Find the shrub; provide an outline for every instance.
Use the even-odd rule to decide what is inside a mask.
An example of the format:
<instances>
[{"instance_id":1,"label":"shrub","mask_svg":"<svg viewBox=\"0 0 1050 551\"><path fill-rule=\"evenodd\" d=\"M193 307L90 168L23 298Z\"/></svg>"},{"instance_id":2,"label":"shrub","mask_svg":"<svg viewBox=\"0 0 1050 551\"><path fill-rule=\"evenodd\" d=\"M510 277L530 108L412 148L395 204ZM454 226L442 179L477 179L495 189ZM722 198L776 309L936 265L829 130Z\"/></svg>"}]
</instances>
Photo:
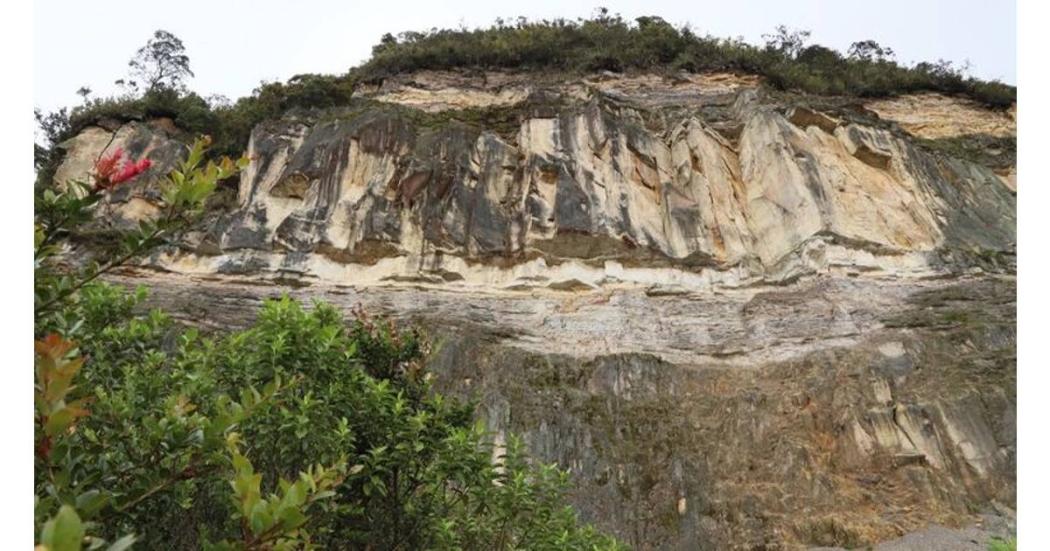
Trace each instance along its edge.
<instances>
[{"instance_id":1,"label":"shrub","mask_svg":"<svg viewBox=\"0 0 1050 551\"><path fill-rule=\"evenodd\" d=\"M252 479L263 496L308 471L312 479L331 479L326 493L295 514L295 537L322 547L401 549L614 548L614 541L577 522L575 514L560 502L568 479L554 467L530 465L516 440L497 464L483 428L473 423L473 407L433 393L421 362L425 349L420 335L360 316L347 323L332 307L316 303L310 311L288 298L266 301L252 328L206 338L193 329L179 328L161 311L128 317L145 292L130 295L100 283L86 287L70 309L83 322L78 331L77 356L91 359L77 372L77 400L90 399L89 411L76 419L76 431L63 439L61 463L53 446L43 468L38 462L37 483L43 508L55 509L64 502L95 523L93 535L109 541L132 533L145 548L196 548L204 542L226 540L253 547L241 534L241 522L266 524L272 515L230 507L232 481L236 500L246 499L239 478ZM59 471L63 481L54 485L47 474ZM277 530L271 543L291 534ZM266 530L248 530L255 539Z\"/></svg>"},{"instance_id":2,"label":"shrub","mask_svg":"<svg viewBox=\"0 0 1050 551\"><path fill-rule=\"evenodd\" d=\"M217 122L211 129L216 139L216 153L236 156L246 149L250 132L255 125L265 120L278 118L291 109L321 109L349 104L354 88L352 79L345 77L305 74L292 77L287 83L264 83L254 90L252 95L238 100L233 105L217 107L213 114Z\"/></svg>"}]
</instances>

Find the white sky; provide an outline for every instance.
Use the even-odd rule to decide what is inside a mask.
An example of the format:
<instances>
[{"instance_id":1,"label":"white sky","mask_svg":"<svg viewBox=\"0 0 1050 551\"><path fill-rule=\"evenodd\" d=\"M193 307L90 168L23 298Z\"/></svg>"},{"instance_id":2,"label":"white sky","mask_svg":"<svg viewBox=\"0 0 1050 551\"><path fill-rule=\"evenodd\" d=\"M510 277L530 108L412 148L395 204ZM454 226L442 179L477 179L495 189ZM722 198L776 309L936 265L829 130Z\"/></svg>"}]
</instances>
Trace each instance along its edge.
<instances>
[{"instance_id":1,"label":"white sky","mask_svg":"<svg viewBox=\"0 0 1050 551\"><path fill-rule=\"evenodd\" d=\"M461 26L489 26L496 17L565 18L587 17L601 4L629 19L644 15L657 15L675 24L690 23L696 32L722 37L740 37L755 44L778 24L812 31L811 41L845 51L851 42L870 38L896 50L898 61L970 60L975 76L1015 83L1016 6L1013 1L971 0L609 0L575 4L562 0L534 0L515 2L469 0L439 1L371 0L367 2L330 0L219 0L146 3L140 0L36 0L34 14L34 103L46 111L80 102L74 91L84 84L93 89L95 97L114 92L113 81L127 75L127 61L158 27L172 32L184 41L196 77L188 85L202 95L221 94L233 99L250 93L262 80L284 80L298 73L341 73L367 59L371 48L384 33Z\"/></svg>"}]
</instances>

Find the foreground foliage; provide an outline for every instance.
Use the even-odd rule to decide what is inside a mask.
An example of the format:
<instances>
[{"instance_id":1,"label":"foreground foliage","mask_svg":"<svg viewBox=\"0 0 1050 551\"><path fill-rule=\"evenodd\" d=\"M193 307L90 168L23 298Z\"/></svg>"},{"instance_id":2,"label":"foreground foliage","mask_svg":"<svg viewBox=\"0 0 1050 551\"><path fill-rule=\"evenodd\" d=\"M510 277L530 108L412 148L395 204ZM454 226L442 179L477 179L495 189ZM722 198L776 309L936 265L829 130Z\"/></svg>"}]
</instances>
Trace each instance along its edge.
<instances>
[{"instance_id":1,"label":"foreground foliage","mask_svg":"<svg viewBox=\"0 0 1050 551\"><path fill-rule=\"evenodd\" d=\"M614 548L613 541L577 524L575 514L561 503L567 475L549 466L531 467L516 441L496 461L483 429L472 421L472 408L433 393L420 362L424 349L418 335L358 317L348 325L333 308L318 303L310 312L288 298L266 302L253 328L224 335L202 336L196 330L179 328L161 311L135 317L132 309L142 297L103 285L84 288L69 314L82 319L75 352L68 341L49 337L38 344L40 372L59 374L42 387L42 395L57 396L54 387L78 379L65 396L68 425L51 416L41 426L43 438L58 437L37 460L38 514L66 505L96 524L92 534L108 541L133 533L145 548L193 548L211 540L217 549L258 549L309 546L373 549L571 549Z\"/></svg>"},{"instance_id":2,"label":"foreground foliage","mask_svg":"<svg viewBox=\"0 0 1050 551\"><path fill-rule=\"evenodd\" d=\"M181 168L165 183L166 216L127 233L120 245L84 267L64 266L63 244L91 219L92 208L113 187L129 180L143 163L115 155L99 159L93 181L41 193L36 214L35 514L39 548L54 551L89 549L194 549L237 550L328 548L383 550L410 549L617 549L619 543L578 522L574 511L562 503L568 476L554 467L529 463L519 442L512 438L506 450L494 448L482 425L473 421L473 407L434 393L422 362L427 352L426 338L415 330L402 330L359 313L350 321L323 303L307 308L287 298L265 302L254 324L247 329L206 335L178 324L161 311L141 312L144 288L132 293L99 282L98 277L172 238L194 220L217 181L236 172L239 165L229 160L204 164L206 142L199 142Z\"/></svg>"}]
</instances>

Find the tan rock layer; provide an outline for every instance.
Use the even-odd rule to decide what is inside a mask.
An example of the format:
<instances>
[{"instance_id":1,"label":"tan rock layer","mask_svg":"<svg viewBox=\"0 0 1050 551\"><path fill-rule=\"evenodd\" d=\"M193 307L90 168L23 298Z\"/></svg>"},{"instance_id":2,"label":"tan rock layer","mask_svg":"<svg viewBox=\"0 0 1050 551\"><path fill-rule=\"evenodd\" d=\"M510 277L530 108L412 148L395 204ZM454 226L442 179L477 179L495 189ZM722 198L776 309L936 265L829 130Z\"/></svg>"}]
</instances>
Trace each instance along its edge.
<instances>
[{"instance_id":1,"label":"tan rock layer","mask_svg":"<svg viewBox=\"0 0 1050 551\"><path fill-rule=\"evenodd\" d=\"M907 131L918 137L931 139L948 138L978 134L984 134L1000 137L1016 136L1016 107L1006 111L988 109L971 100L930 93L926 94L907 95L890 99L868 102L865 106L883 118L897 122Z\"/></svg>"}]
</instances>

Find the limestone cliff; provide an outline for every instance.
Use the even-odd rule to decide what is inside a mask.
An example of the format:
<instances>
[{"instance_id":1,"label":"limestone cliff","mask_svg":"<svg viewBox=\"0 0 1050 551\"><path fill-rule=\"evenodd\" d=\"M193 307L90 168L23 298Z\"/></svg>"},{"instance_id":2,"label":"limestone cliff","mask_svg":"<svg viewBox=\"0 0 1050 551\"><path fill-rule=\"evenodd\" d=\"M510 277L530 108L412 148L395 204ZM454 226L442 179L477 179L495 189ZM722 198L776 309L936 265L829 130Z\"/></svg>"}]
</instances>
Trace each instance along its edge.
<instances>
[{"instance_id":1,"label":"limestone cliff","mask_svg":"<svg viewBox=\"0 0 1050 551\"><path fill-rule=\"evenodd\" d=\"M961 524L982 510L1008 511L1014 501L1014 315L1015 189L1012 153L995 147L1014 136L1014 117L951 97L925 95L873 101L803 96L767 90L757 78L726 73L684 76L420 72L360 90L347 108L292 113L254 128L235 201L220 207L183 243L149 261L171 274L145 275L155 287L155 299L198 324L243 324L259 298L286 290L352 307L356 303L429 328L441 344L430 364L444 388L480 399L481 412L499 438L509 430L522 434L535 456L572 470L581 514L641 549L771 548L872 543L935 523ZM104 147L123 146L169 167L182 151L177 131L160 124L132 123L115 129L92 128L71 142L59 178L81 175ZM150 216L150 188L142 185L113 197L105 206L118 222ZM957 155L958 143L983 146L980 155Z\"/></svg>"}]
</instances>

